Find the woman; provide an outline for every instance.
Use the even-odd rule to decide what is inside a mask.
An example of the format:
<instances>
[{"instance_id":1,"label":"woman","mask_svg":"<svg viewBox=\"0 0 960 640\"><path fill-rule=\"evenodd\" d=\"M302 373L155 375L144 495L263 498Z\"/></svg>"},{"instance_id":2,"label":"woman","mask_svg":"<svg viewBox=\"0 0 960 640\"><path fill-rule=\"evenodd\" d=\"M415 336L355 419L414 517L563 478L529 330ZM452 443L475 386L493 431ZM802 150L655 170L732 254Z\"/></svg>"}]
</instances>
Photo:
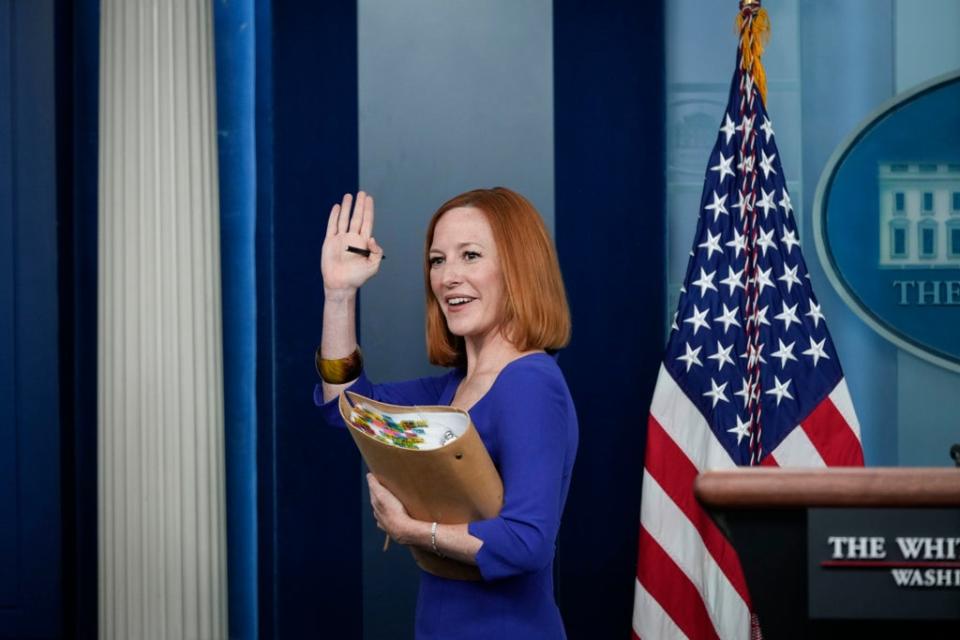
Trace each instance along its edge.
<instances>
[{"instance_id":1,"label":"woman","mask_svg":"<svg viewBox=\"0 0 960 640\"><path fill-rule=\"evenodd\" d=\"M397 498L368 473L372 508L379 527L401 544L412 545L479 567L483 582L445 580L422 571L416 616L416 638L553 639L566 637L554 598L552 568L556 539L577 447L578 423L567 386L551 352L567 344L570 331L569 313L555 252L539 215L527 200L510 190L501 188L467 192L441 205L428 226L424 259L428 357L432 363L453 368L445 375L394 384L374 385L364 376L354 328L356 291L378 271L383 253L373 237L374 199L360 191L354 204L349 194L331 211L321 257L325 297L322 340L317 365L324 380L314 393L330 424L341 424L335 398L346 388L388 403L450 405L468 411L504 482L503 510L496 518L456 526L412 520ZM349 247L369 250L369 257L353 252Z\"/></svg>"}]
</instances>

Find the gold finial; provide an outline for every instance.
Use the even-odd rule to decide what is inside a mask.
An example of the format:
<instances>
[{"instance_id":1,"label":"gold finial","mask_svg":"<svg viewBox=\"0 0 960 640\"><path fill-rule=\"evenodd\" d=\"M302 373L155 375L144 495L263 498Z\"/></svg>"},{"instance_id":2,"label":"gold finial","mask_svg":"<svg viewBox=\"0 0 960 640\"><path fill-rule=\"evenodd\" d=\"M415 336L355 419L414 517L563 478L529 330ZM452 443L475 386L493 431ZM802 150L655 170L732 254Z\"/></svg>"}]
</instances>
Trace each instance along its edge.
<instances>
[{"instance_id":1,"label":"gold finial","mask_svg":"<svg viewBox=\"0 0 960 640\"><path fill-rule=\"evenodd\" d=\"M741 65L745 72L751 74L756 84L762 100L766 102L766 78L764 69L761 62L761 58L766 41L769 36L769 21L766 10L762 8L760 0L740 0L740 9L736 21L740 39Z\"/></svg>"}]
</instances>

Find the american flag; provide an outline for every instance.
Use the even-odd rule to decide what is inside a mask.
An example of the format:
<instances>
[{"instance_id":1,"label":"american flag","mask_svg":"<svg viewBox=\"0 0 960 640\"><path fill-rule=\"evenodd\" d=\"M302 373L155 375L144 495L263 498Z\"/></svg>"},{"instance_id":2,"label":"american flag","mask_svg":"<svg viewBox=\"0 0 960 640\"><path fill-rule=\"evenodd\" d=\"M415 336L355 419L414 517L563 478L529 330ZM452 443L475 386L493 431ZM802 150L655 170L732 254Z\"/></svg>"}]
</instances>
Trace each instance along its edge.
<instances>
[{"instance_id":1,"label":"american flag","mask_svg":"<svg viewBox=\"0 0 960 640\"><path fill-rule=\"evenodd\" d=\"M698 472L744 465L802 466L863 465L859 427L838 358L812 288L799 244L796 221L772 127L753 73L743 69L740 45L728 103L706 171L696 236L650 411L642 492L641 522L633 623L633 636L649 640L665 638L750 638L756 631L748 590L735 551L693 496L693 483ZM753 12L744 11L745 24L754 18Z\"/></svg>"}]
</instances>

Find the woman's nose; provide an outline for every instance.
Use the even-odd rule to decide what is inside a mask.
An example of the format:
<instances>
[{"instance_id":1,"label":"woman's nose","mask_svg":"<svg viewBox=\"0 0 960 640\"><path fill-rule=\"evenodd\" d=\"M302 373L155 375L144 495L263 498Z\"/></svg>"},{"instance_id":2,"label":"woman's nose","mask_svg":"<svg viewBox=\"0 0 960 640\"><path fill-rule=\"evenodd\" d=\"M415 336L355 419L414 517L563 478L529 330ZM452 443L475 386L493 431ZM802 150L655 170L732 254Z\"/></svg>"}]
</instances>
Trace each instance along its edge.
<instances>
[{"instance_id":1,"label":"woman's nose","mask_svg":"<svg viewBox=\"0 0 960 640\"><path fill-rule=\"evenodd\" d=\"M459 284L462 280L462 276L459 267L452 263L447 263L443 265L442 282L445 287L451 288Z\"/></svg>"}]
</instances>

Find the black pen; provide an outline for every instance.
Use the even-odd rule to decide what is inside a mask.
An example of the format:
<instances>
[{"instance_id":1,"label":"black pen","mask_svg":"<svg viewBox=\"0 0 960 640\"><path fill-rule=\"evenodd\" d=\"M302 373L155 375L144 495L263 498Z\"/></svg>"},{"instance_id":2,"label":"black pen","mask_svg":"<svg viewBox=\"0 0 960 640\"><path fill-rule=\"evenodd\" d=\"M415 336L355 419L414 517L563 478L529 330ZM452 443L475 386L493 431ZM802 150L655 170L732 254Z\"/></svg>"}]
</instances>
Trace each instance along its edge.
<instances>
[{"instance_id":1,"label":"black pen","mask_svg":"<svg viewBox=\"0 0 960 640\"><path fill-rule=\"evenodd\" d=\"M360 255L364 257L370 257L371 253L371 250L353 246L347 246L346 251ZM381 255L381 260L385 259L385 255Z\"/></svg>"}]
</instances>

